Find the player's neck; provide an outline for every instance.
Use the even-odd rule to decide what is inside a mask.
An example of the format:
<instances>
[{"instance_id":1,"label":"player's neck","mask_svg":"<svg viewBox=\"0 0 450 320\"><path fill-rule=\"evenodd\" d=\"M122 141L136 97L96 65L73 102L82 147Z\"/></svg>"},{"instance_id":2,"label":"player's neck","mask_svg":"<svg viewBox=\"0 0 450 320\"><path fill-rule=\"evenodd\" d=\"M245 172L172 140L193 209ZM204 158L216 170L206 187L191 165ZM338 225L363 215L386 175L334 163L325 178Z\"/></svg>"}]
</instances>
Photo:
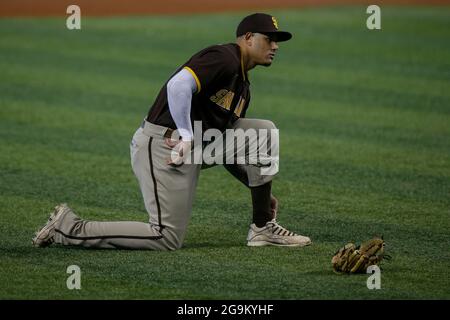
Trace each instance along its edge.
<instances>
[{"instance_id":1,"label":"player's neck","mask_svg":"<svg viewBox=\"0 0 450 320\"><path fill-rule=\"evenodd\" d=\"M244 45L238 41L237 44L239 45L240 49L241 56L243 69L244 69L244 72L246 72L254 68L256 65L252 60L250 57L249 53L245 45Z\"/></svg>"}]
</instances>

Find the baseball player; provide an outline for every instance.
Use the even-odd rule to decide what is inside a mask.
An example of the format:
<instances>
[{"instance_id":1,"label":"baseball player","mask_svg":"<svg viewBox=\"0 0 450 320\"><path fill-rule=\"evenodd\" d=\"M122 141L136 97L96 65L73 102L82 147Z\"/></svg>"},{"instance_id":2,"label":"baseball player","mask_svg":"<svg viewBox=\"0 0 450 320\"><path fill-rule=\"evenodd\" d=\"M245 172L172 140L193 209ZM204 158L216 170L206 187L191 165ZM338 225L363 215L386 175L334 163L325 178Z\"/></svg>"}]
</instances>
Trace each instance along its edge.
<instances>
[{"instance_id":1,"label":"baseball player","mask_svg":"<svg viewBox=\"0 0 450 320\"><path fill-rule=\"evenodd\" d=\"M140 128L135 132L130 146L132 167L138 181L149 216L149 223L126 221L102 222L82 220L65 204L58 205L43 228L39 230L33 240L35 246L44 247L54 243L65 245L75 245L93 248L116 248L162 250L174 250L182 247L191 213L198 177L203 164L187 160L197 139L193 129L194 123L201 123L201 131L218 130L222 133L228 130L271 132L277 129L271 121L245 118L250 99L248 71L259 65L270 67L279 47L277 43L288 40L293 36L288 32L279 30L277 21L271 14L255 13L244 18L237 27L235 43L211 46L195 54L174 73L161 89ZM271 192L272 180L277 170L265 173L261 170L264 164L247 161L243 163L225 163L225 168L250 189L253 208L253 220L250 226L247 239L247 246L306 246L312 242L309 238L290 231L278 224L276 218L278 202ZM272 139L270 148L264 151L259 145L258 150L266 159L273 160L272 150L279 148L277 139ZM250 142L244 141L234 149L233 157L240 150L245 150ZM200 145L206 147L220 143L212 141ZM269 142L269 137L263 135L258 138ZM227 152L230 147L229 140L224 143Z\"/></svg>"}]
</instances>

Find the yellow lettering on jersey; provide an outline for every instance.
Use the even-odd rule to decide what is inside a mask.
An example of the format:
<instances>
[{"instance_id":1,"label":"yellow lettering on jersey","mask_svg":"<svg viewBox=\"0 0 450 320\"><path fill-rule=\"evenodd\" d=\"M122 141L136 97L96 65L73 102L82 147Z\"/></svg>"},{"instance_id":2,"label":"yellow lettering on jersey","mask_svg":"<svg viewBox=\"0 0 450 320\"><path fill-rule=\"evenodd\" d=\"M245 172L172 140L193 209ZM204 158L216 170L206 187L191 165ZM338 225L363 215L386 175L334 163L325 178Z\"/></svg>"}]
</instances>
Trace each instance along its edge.
<instances>
[{"instance_id":1,"label":"yellow lettering on jersey","mask_svg":"<svg viewBox=\"0 0 450 320\"><path fill-rule=\"evenodd\" d=\"M245 99L244 99L241 97L238 103L238 105L235 110L234 112L236 115L236 116L240 117L243 110L243 108L245 104Z\"/></svg>"},{"instance_id":2,"label":"yellow lettering on jersey","mask_svg":"<svg viewBox=\"0 0 450 320\"><path fill-rule=\"evenodd\" d=\"M234 97L234 92L225 89L221 89L214 95L210 97L210 100L226 110L230 110L232 101Z\"/></svg>"}]
</instances>

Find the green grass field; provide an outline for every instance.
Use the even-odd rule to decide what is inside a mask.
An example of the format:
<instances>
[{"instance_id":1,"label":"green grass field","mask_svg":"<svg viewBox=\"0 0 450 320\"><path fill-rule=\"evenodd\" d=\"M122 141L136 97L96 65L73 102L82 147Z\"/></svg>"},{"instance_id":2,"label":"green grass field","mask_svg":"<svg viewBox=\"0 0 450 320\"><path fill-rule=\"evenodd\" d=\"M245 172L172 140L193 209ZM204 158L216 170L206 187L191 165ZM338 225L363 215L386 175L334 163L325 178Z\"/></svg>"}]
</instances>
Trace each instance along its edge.
<instances>
[{"instance_id":1,"label":"green grass field","mask_svg":"<svg viewBox=\"0 0 450 320\"><path fill-rule=\"evenodd\" d=\"M274 193L280 200L279 222L293 230L311 237L315 244L306 248L248 248L245 241L251 216L250 193L219 166L202 172L184 249L172 252L106 250L54 247L39 249L31 247L31 238L57 203L66 202L82 217L91 220L147 220L147 214L129 162L129 141L163 83L176 67L198 50L211 44L232 42L235 27L245 13L162 17L82 18L82 31L68 31L65 26L65 18L0 19L0 299L450 299L450 275L450 7L382 7L382 31L368 31L364 6L274 11L282 28L294 32L294 40L282 44L274 65L268 69L260 67L251 72L252 102L248 116L272 119L280 129L281 143L280 172L274 183ZM383 264L381 290L367 290L367 275L340 276L332 273L330 261L336 249L350 241L360 242L377 234L383 234L392 260ZM66 267L76 264L82 269L81 290L68 290Z\"/></svg>"}]
</instances>

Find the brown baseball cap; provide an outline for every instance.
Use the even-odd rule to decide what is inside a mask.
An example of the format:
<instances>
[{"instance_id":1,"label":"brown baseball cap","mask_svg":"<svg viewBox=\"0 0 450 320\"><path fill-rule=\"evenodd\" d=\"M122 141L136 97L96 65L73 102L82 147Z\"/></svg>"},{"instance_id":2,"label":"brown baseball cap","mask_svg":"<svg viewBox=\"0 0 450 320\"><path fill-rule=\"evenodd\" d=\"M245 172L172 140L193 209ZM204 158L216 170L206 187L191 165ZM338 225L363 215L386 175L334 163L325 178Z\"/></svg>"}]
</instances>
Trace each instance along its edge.
<instances>
[{"instance_id":1,"label":"brown baseball cap","mask_svg":"<svg viewBox=\"0 0 450 320\"><path fill-rule=\"evenodd\" d=\"M276 18L268 14L262 13L254 13L244 18L240 23L237 28L236 32L236 36L239 37L249 32L265 34L273 38L276 42L280 42L289 40L292 38L292 34L286 31L280 31L278 27L278 23Z\"/></svg>"}]
</instances>

